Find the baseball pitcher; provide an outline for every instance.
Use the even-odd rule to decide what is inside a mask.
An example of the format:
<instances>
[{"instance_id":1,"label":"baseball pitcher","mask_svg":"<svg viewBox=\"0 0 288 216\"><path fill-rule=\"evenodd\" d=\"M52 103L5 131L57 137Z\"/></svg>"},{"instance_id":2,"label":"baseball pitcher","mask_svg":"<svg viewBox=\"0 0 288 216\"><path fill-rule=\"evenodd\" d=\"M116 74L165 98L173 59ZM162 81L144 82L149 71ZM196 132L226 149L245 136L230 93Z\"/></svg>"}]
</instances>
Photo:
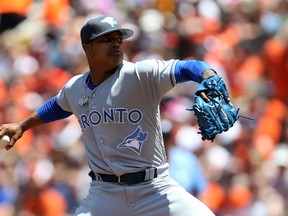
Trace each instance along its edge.
<instances>
[{"instance_id":1,"label":"baseball pitcher","mask_svg":"<svg viewBox=\"0 0 288 216\"><path fill-rule=\"evenodd\" d=\"M68 81L58 94L54 96L28 117L16 123L5 124L0 127L0 138L7 134L11 139L6 149L10 149L22 135L26 131L30 128L54 121L66 118L72 114L76 116L83 133L83 141L90 169L91 185L89 193L75 212L75 216L184 216L210 216L214 215L205 205L186 191L170 177L162 136L159 106L162 97L177 84L187 81L192 81L199 83L209 77L219 76L205 62L194 60L146 60L134 63L123 60L122 40L133 36L133 30L121 28L113 17L101 16L89 20L84 24L80 32L82 45L86 55L90 70L85 73L74 77ZM210 99L204 91L198 94L208 103Z\"/></svg>"}]
</instances>

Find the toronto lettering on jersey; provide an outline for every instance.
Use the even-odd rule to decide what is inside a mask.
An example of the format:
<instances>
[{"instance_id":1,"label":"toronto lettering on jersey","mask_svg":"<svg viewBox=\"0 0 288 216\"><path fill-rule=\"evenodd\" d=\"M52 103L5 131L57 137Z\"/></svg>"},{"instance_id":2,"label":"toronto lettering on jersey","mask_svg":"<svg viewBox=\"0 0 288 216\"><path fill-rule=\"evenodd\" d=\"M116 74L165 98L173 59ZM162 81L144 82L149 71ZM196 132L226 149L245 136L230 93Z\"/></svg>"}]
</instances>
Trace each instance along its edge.
<instances>
[{"instance_id":1,"label":"toronto lettering on jersey","mask_svg":"<svg viewBox=\"0 0 288 216\"><path fill-rule=\"evenodd\" d=\"M91 110L87 116L87 114L83 114L78 117L78 120L82 129L82 131L89 127L93 126L97 126L101 124L114 123L123 123L128 122L132 124L138 124L141 120L143 116L143 114L140 110L136 109L133 109L129 110L126 108L110 108L108 109L104 109L100 111L98 110Z\"/></svg>"}]
</instances>

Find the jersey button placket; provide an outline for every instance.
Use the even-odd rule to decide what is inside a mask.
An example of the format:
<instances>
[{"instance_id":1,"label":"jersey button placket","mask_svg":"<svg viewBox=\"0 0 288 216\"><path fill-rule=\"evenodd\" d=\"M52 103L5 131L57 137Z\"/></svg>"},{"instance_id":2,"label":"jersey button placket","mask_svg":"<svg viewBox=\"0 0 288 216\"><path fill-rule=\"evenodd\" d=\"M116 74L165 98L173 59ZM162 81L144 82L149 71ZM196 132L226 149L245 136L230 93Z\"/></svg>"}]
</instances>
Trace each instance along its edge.
<instances>
[{"instance_id":1,"label":"jersey button placket","mask_svg":"<svg viewBox=\"0 0 288 216\"><path fill-rule=\"evenodd\" d=\"M94 110L96 109L96 105L94 104L95 105L91 105L91 109ZM97 97L96 96L96 93L94 93L90 96L93 98Z\"/></svg>"}]
</instances>

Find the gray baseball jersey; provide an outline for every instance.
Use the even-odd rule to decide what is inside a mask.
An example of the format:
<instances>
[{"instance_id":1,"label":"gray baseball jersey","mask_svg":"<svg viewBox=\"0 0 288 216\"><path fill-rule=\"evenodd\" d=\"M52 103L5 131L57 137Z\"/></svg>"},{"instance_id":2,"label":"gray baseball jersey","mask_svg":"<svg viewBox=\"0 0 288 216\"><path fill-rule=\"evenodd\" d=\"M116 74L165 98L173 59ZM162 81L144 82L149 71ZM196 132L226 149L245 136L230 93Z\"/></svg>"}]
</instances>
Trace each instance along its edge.
<instances>
[{"instance_id":1,"label":"gray baseball jersey","mask_svg":"<svg viewBox=\"0 0 288 216\"><path fill-rule=\"evenodd\" d=\"M135 63L124 61L112 75L102 83L92 90L87 87L87 80L90 72L72 78L57 95L57 102L64 110L72 112L77 116L82 129L84 142L90 168L96 173L112 174L119 175L141 171L152 166L157 167L158 177L148 181L129 186L102 181L98 179L91 182L88 196L82 202L76 211L75 216L115 215L124 216L146 215L153 216L196 216L200 215L213 216L215 215L202 203L186 191L170 177L162 136L159 103L164 94L171 90L176 83L174 75L174 67L177 60L162 61L158 60L147 60Z\"/></svg>"},{"instance_id":2,"label":"gray baseball jersey","mask_svg":"<svg viewBox=\"0 0 288 216\"><path fill-rule=\"evenodd\" d=\"M115 174L119 176L125 173L136 172L152 166L158 167L166 163L166 155L162 138L159 103L164 94L171 90L176 83L173 71L177 60L171 60L167 61L159 60L145 60L140 62L134 63L124 61L112 75L102 83L92 90L87 87L87 79L89 72L73 77L57 95L57 102L62 109L74 113L78 119L83 132L83 138L90 168L96 173Z\"/></svg>"}]
</instances>

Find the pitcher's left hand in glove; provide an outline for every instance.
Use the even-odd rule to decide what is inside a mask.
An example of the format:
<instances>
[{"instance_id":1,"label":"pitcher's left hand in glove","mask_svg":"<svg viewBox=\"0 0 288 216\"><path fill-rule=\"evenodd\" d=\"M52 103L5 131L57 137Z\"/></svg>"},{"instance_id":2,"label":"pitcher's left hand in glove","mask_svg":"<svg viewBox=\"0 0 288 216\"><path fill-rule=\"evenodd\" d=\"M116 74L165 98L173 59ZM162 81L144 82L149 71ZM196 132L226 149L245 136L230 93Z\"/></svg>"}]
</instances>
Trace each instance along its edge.
<instances>
[{"instance_id":1,"label":"pitcher's left hand in glove","mask_svg":"<svg viewBox=\"0 0 288 216\"><path fill-rule=\"evenodd\" d=\"M233 126L235 122L239 119L239 110L234 107L230 100L226 85L222 78L217 75L212 75L202 81L199 86L195 94L195 103L192 109L196 115L200 131L199 133L202 135L202 140L208 140L213 141L216 135L228 130L229 128ZM205 92L206 96L211 100L209 102L205 101L200 95L201 92Z\"/></svg>"}]
</instances>

